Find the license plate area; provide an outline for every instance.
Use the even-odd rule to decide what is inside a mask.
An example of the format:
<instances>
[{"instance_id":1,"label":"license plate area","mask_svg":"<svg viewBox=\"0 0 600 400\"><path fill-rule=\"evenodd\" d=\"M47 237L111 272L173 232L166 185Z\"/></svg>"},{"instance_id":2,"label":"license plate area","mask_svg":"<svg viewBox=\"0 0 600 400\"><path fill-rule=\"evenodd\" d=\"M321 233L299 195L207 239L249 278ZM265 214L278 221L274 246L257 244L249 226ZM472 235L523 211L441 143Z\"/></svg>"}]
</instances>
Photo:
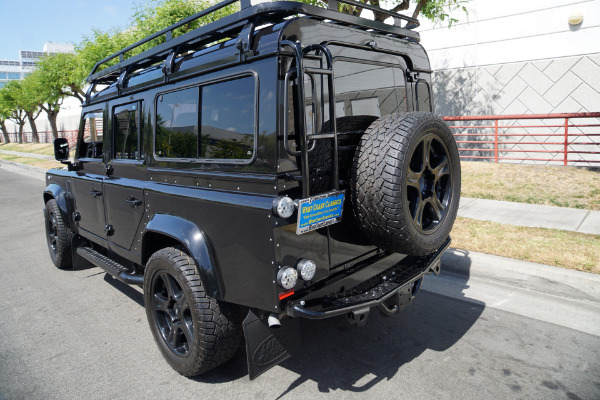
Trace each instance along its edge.
<instances>
[{"instance_id":1,"label":"license plate area","mask_svg":"<svg viewBox=\"0 0 600 400\"><path fill-rule=\"evenodd\" d=\"M296 234L300 235L314 230L340 222L342 219L342 215L344 199L344 191L338 191L319 195L304 199L299 200L298 205L298 216Z\"/></svg>"}]
</instances>

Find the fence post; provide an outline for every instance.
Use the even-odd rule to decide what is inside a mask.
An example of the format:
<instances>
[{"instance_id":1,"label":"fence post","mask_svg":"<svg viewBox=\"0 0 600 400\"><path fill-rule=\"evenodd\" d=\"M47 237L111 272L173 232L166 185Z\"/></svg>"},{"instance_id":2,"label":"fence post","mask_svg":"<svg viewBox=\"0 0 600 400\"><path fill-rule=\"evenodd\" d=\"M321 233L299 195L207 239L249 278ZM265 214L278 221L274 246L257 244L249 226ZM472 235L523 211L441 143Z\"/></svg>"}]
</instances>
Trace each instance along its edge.
<instances>
[{"instance_id":1,"label":"fence post","mask_svg":"<svg viewBox=\"0 0 600 400\"><path fill-rule=\"evenodd\" d=\"M565 125L564 123L565 130L564 149L564 166L567 166L568 154L568 118L565 118Z\"/></svg>"},{"instance_id":2,"label":"fence post","mask_svg":"<svg viewBox=\"0 0 600 400\"><path fill-rule=\"evenodd\" d=\"M496 119L495 122L495 141L494 145L495 155L495 163L498 163L498 119Z\"/></svg>"}]
</instances>

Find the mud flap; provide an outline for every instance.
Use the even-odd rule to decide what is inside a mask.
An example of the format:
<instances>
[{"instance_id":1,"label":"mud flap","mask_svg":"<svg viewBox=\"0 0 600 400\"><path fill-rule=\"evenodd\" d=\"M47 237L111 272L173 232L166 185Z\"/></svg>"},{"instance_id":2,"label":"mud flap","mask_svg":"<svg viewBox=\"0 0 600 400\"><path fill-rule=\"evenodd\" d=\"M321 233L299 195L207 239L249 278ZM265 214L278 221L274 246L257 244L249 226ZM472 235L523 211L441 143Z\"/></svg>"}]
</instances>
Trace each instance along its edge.
<instances>
[{"instance_id":1,"label":"mud flap","mask_svg":"<svg viewBox=\"0 0 600 400\"><path fill-rule=\"evenodd\" d=\"M79 235L75 234L71 240L72 262L72 270L82 270L90 267L91 263L80 256L77 252L77 248L82 245L89 243Z\"/></svg>"},{"instance_id":2,"label":"mud flap","mask_svg":"<svg viewBox=\"0 0 600 400\"><path fill-rule=\"evenodd\" d=\"M252 381L261 374L299 352L301 344L298 318L284 318L281 322L281 326L277 328L269 328L267 321L267 316L260 318L256 312L251 309L243 323L243 328L246 341L247 362L248 366L249 377Z\"/></svg>"}]
</instances>

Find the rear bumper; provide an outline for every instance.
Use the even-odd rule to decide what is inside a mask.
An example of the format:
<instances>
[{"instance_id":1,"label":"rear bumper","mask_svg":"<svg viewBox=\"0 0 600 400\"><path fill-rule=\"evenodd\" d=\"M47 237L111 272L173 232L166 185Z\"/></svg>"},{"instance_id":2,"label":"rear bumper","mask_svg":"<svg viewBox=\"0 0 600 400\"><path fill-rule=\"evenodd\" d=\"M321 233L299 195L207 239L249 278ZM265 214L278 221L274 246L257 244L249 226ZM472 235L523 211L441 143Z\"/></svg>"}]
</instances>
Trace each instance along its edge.
<instances>
[{"instance_id":1,"label":"rear bumper","mask_svg":"<svg viewBox=\"0 0 600 400\"><path fill-rule=\"evenodd\" d=\"M363 271L358 271L331 285L331 291L329 295L318 297L308 295L304 298L295 299L287 303L286 314L292 317L301 317L311 319L322 319L350 313L361 312L371 307L376 306L385 314L391 315L408 306L418 291L422 278L433 271L438 276L441 266L441 257L452 241L448 238L444 244L434 253L426 257L417 258L413 257L406 257L394 265L388 268L371 278L379 282L366 290L354 294L351 287L346 291L343 285L344 281L357 282L356 276ZM318 292L327 293L327 286ZM339 297L338 292L351 295ZM341 287L341 290L333 290Z\"/></svg>"}]
</instances>

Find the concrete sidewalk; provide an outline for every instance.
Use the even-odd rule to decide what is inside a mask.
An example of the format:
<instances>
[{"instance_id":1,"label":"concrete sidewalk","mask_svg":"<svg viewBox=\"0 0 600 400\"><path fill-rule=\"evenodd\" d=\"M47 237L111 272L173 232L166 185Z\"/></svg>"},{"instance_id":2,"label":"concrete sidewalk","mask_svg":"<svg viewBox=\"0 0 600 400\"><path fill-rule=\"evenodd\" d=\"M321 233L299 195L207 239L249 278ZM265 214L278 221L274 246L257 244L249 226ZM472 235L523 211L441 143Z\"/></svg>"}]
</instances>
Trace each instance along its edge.
<instances>
[{"instance_id":1,"label":"concrete sidewalk","mask_svg":"<svg viewBox=\"0 0 600 400\"><path fill-rule=\"evenodd\" d=\"M588 234L600 235L600 211L591 211L587 210L529 204L462 197L459 206L458 216L473 219L520 226L545 228L578 232Z\"/></svg>"},{"instance_id":2,"label":"concrete sidewalk","mask_svg":"<svg viewBox=\"0 0 600 400\"><path fill-rule=\"evenodd\" d=\"M41 154L33 153L20 152L7 150L0 150L0 154L12 155L22 157L28 158L32 158L44 160L51 160L51 161L55 160L55 157L53 156Z\"/></svg>"}]
</instances>

